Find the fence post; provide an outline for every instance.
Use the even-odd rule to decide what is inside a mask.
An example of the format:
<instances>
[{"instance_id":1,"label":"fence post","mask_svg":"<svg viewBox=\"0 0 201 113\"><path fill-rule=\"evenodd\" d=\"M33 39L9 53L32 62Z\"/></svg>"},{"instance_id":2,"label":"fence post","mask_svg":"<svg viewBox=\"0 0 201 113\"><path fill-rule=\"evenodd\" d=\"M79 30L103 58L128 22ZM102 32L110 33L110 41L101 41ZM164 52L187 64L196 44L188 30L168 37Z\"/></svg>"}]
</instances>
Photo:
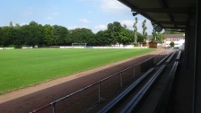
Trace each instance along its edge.
<instances>
[{"instance_id":1,"label":"fence post","mask_svg":"<svg viewBox=\"0 0 201 113\"><path fill-rule=\"evenodd\" d=\"M56 108L55 107L56 103L52 103L52 105L53 109L51 110L53 110L52 113L56 113Z\"/></svg>"},{"instance_id":2,"label":"fence post","mask_svg":"<svg viewBox=\"0 0 201 113\"><path fill-rule=\"evenodd\" d=\"M101 82L99 82L99 83L98 87L99 85L98 97L98 102L101 103Z\"/></svg>"}]
</instances>

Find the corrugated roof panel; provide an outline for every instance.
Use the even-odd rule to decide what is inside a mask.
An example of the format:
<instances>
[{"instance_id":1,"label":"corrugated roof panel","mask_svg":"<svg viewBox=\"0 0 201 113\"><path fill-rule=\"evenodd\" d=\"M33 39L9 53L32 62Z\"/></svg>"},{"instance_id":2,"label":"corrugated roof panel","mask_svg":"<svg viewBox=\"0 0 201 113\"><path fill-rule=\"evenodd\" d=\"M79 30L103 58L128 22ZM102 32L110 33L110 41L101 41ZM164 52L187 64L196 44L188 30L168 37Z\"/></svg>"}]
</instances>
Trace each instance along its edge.
<instances>
[{"instance_id":1,"label":"corrugated roof panel","mask_svg":"<svg viewBox=\"0 0 201 113\"><path fill-rule=\"evenodd\" d=\"M174 18L175 21L182 21L180 22L188 21L188 17L189 18L187 14L172 14Z\"/></svg>"},{"instance_id":2,"label":"corrugated roof panel","mask_svg":"<svg viewBox=\"0 0 201 113\"><path fill-rule=\"evenodd\" d=\"M157 21L170 21L169 15L165 13L145 13L152 18Z\"/></svg>"},{"instance_id":3,"label":"corrugated roof panel","mask_svg":"<svg viewBox=\"0 0 201 113\"><path fill-rule=\"evenodd\" d=\"M172 28L176 26L173 24L160 24L163 26L161 27Z\"/></svg>"},{"instance_id":4,"label":"corrugated roof panel","mask_svg":"<svg viewBox=\"0 0 201 113\"><path fill-rule=\"evenodd\" d=\"M174 8L185 8L194 7L196 3L196 1L194 0L166 0L167 3L169 7Z\"/></svg>"},{"instance_id":5,"label":"corrugated roof panel","mask_svg":"<svg viewBox=\"0 0 201 113\"><path fill-rule=\"evenodd\" d=\"M128 1L132 1L132 4L133 2L135 6L142 8L162 8L160 2L159 4L158 0L126 0Z\"/></svg>"},{"instance_id":6,"label":"corrugated roof panel","mask_svg":"<svg viewBox=\"0 0 201 113\"><path fill-rule=\"evenodd\" d=\"M193 11L193 6L195 9L196 4L196 0L118 0L120 1L128 6L132 9L139 11L140 15L141 14L152 21L157 23L163 27L165 28L176 29L185 29L187 24L190 13L189 13L190 11L189 10Z\"/></svg>"}]
</instances>

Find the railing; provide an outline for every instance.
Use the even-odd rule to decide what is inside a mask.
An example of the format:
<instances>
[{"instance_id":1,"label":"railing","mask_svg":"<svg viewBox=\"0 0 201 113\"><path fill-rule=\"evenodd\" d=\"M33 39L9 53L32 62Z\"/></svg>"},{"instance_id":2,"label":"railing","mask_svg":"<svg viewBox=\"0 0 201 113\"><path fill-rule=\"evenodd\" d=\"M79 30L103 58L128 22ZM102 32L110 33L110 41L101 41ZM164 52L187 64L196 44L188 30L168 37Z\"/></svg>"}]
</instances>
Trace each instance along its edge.
<instances>
[{"instance_id":1,"label":"railing","mask_svg":"<svg viewBox=\"0 0 201 113\"><path fill-rule=\"evenodd\" d=\"M172 55L167 59L166 63L170 63L170 62L175 54L176 54L176 51L170 54Z\"/></svg>"},{"instance_id":2,"label":"railing","mask_svg":"<svg viewBox=\"0 0 201 113\"><path fill-rule=\"evenodd\" d=\"M180 50L177 55L176 60L180 60L181 54L181 50Z\"/></svg>"},{"instance_id":3,"label":"railing","mask_svg":"<svg viewBox=\"0 0 201 113\"><path fill-rule=\"evenodd\" d=\"M149 80L137 93L125 106L120 113L131 113L133 109L135 109L138 104L142 99L144 96L148 91L154 83L159 76L163 71L165 69L166 65L162 65L160 68Z\"/></svg>"},{"instance_id":4,"label":"railing","mask_svg":"<svg viewBox=\"0 0 201 113\"><path fill-rule=\"evenodd\" d=\"M98 112L99 113L108 113L109 111L110 110L117 104L122 100L125 98L123 97L125 97L135 88L145 79L146 79L148 75L154 71L154 68L151 68L146 72L139 78L134 82L127 88L121 93L116 97L109 103Z\"/></svg>"},{"instance_id":5,"label":"railing","mask_svg":"<svg viewBox=\"0 0 201 113\"><path fill-rule=\"evenodd\" d=\"M175 76L179 63L178 61L175 61L171 69L169 75L168 73L168 78L166 79L168 79L166 83L164 84L166 84L162 92L162 96L161 96L159 101L155 109L154 113L166 113L167 108L167 104L168 104L171 92L173 85L173 81L174 83ZM181 53L179 51L178 55L180 56Z\"/></svg>"},{"instance_id":6,"label":"railing","mask_svg":"<svg viewBox=\"0 0 201 113\"><path fill-rule=\"evenodd\" d=\"M103 101L107 101L112 95L118 92L124 88L121 87L125 87L133 81L142 74L143 70L144 72L145 70L141 68L145 68L147 69L151 66L153 66L159 61L167 54L166 52L162 52L162 53L148 59L143 62L136 65L131 66L121 71L111 75L95 83L89 85L83 88L65 96L54 101L48 104L38 108L30 112L31 113L57 113L76 112L80 112L84 110L88 110L85 108L92 108L94 107Z\"/></svg>"}]
</instances>

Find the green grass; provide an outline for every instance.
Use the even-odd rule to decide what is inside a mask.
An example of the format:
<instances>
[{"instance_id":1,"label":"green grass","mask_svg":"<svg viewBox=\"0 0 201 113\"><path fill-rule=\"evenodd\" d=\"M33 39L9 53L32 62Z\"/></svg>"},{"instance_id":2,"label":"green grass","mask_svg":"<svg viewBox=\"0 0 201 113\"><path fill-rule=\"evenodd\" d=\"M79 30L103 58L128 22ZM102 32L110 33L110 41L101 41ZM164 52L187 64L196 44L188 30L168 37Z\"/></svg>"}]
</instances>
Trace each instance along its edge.
<instances>
[{"instance_id":1,"label":"green grass","mask_svg":"<svg viewBox=\"0 0 201 113\"><path fill-rule=\"evenodd\" d=\"M4 93L8 91L25 87L32 85L63 76L67 76L79 72L107 64L139 55L154 51L154 49L32 49L28 50L0 50L0 94Z\"/></svg>"}]
</instances>

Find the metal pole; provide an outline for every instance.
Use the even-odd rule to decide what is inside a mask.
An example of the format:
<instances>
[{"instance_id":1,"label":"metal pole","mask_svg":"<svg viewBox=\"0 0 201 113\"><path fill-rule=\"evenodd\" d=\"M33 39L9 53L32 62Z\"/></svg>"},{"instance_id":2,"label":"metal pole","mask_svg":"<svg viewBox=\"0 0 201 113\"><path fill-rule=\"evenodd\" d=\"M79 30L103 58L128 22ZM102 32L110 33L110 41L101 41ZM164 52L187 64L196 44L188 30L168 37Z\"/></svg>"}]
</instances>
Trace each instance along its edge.
<instances>
[{"instance_id":1,"label":"metal pole","mask_svg":"<svg viewBox=\"0 0 201 113\"><path fill-rule=\"evenodd\" d=\"M56 103L53 103L52 105L53 107L53 109L52 113L56 113L56 108L55 107Z\"/></svg>"}]
</instances>

